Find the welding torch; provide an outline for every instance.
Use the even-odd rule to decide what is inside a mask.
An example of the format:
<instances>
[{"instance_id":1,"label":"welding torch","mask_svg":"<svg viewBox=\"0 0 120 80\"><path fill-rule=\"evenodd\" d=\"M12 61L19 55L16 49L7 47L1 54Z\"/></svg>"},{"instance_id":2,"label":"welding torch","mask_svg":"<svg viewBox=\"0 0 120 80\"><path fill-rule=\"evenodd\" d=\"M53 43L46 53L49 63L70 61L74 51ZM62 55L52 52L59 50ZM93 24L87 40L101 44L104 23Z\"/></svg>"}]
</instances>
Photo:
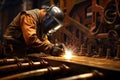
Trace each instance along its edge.
<instances>
[{"instance_id":1,"label":"welding torch","mask_svg":"<svg viewBox=\"0 0 120 80\"><path fill-rule=\"evenodd\" d=\"M65 54L65 45L62 43L55 43L57 44L53 44L55 45L53 46L50 54L54 56L60 56L64 54Z\"/></svg>"}]
</instances>

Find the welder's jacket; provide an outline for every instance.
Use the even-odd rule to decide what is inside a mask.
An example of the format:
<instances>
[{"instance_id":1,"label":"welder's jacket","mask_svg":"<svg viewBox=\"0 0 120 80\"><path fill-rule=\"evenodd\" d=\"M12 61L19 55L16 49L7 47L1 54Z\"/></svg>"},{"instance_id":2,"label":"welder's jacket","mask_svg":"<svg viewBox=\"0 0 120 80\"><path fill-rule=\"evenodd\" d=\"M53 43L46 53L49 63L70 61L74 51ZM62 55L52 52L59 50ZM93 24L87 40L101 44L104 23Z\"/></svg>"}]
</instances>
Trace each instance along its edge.
<instances>
[{"instance_id":1,"label":"welder's jacket","mask_svg":"<svg viewBox=\"0 0 120 80\"><path fill-rule=\"evenodd\" d=\"M44 28L41 21L44 15L44 10L34 9L33 10L25 11L22 12L18 14L10 24L7 29L4 35L5 41L6 42L8 43L6 44L12 44L20 47L23 48L23 46L27 47L27 51L28 50L32 51L31 50L34 52L39 52L50 53L51 48L53 44L48 41L50 40L48 40L46 35L44 34L43 33L43 28ZM10 39L11 41L8 40Z\"/></svg>"}]
</instances>

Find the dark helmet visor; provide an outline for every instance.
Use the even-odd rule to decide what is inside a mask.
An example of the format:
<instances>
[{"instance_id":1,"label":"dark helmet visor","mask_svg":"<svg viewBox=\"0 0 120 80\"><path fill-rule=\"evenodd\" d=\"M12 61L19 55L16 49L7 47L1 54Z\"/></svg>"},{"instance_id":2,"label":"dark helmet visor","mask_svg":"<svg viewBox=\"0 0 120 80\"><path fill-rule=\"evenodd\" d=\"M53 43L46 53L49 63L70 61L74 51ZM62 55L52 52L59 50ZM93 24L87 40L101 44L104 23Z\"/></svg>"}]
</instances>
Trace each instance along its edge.
<instances>
[{"instance_id":1,"label":"dark helmet visor","mask_svg":"<svg viewBox=\"0 0 120 80\"><path fill-rule=\"evenodd\" d=\"M45 29L44 32L49 34L54 32L59 29L62 25L63 24L59 22L56 18L51 16L52 17L50 17L46 19L45 20L44 25Z\"/></svg>"}]
</instances>

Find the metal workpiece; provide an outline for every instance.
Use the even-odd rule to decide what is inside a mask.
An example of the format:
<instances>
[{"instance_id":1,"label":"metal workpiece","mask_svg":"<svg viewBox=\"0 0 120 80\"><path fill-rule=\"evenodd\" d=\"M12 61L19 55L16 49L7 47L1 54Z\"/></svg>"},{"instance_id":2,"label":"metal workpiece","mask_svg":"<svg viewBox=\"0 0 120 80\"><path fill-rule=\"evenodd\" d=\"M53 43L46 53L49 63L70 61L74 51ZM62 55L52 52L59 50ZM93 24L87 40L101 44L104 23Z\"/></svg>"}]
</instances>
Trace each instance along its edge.
<instances>
[{"instance_id":1,"label":"metal workpiece","mask_svg":"<svg viewBox=\"0 0 120 80\"><path fill-rule=\"evenodd\" d=\"M105 75L104 74L96 70L93 71L89 73L85 73L72 76L58 79L56 80L94 80L97 79L95 80L99 79L103 79L101 78Z\"/></svg>"},{"instance_id":2,"label":"metal workpiece","mask_svg":"<svg viewBox=\"0 0 120 80\"><path fill-rule=\"evenodd\" d=\"M21 62L21 63L24 62L28 62L30 60L27 58L20 58L14 57L16 58L6 58L0 59L0 66L6 65L13 64Z\"/></svg>"},{"instance_id":3,"label":"metal workpiece","mask_svg":"<svg viewBox=\"0 0 120 80\"><path fill-rule=\"evenodd\" d=\"M31 70L41 68L47 67L49 65L47 61L41 60L43 61L36 62L30 61L26 63L20 63L20 62L16 64L7 65L3 66L0 67L0 74L4 75L6 75L2 73L4 73L8 74L20 72Z\"/></svg>"},{"instance_id":4,"label":"metal workpiece","mask_svg":"<svg viewBox=\"0 0 120 80\"><path fill-rule=\"evenodd\" d=\"M14 75L6 76L6 77L0 78L0 80L19 80L19 79L26 79L27 78L37 77L38 75L39 79L42 79L42 76L44 76L47 75L47 77L44 77L45 80L47 78L48 79L49 77L54 77L54 75L58 74L59 75L59 73L65 73L67 70L71 69L67 66L66 65L62 65L57 67L51 67L50 65L49 67L46 68L42 68L42 69L36 69L36 70L27 71L22 73L14 74ZM50 76L48 77L48 76ZM34 79L35 79L35 78ZM51 79L50 80L51 80Z\"/></svg>"}]
</instances>

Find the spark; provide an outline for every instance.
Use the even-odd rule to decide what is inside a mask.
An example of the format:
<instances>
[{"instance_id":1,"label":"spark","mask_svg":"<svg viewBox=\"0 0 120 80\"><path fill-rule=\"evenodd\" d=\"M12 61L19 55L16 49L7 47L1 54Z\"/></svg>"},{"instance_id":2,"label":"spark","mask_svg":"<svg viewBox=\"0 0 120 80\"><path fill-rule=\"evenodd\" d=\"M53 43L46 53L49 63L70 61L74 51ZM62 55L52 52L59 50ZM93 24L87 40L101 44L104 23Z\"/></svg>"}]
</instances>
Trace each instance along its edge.
<instances>
[{"instance_id":1,"label":"spark","mask_svg":"<svg viewBox=\"0 0 120 80\"><path fill-rule=\"evenodd\" d=\"M67 60L69 60L73 58L76 54L75 55L76 51L76 47L75 46L70 44L66 44L65 49L65 54L62 56Z\"/></svg>"},{"instance_id":2,"label":"spark","mask_svg":"<svg viewBox=\"0 0 120 80\"><path fill-rule=\"evenodd\" d=\"M64 56L66 57L64 58L68 60L72 58L72 52L73 54L72 50L68 49L65 50L65 55Z\"/></svg>"}]
</instances>

